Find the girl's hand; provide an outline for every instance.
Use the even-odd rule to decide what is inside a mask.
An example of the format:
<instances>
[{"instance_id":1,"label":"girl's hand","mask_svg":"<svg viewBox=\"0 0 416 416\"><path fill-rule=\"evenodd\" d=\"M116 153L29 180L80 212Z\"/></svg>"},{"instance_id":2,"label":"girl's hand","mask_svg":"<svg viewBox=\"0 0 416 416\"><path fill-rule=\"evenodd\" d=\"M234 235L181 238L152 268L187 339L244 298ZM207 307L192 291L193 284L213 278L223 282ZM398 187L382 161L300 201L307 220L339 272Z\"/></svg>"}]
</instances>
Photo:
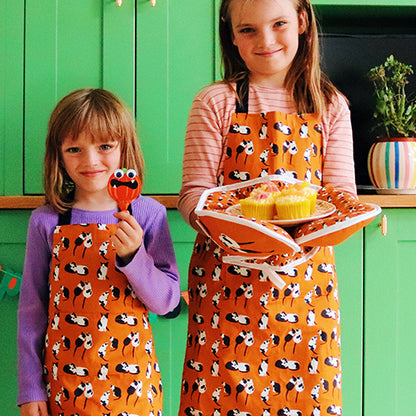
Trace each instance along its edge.
<instances>
[{"instance_id":1,"label":"girl's hand","mask_svg":"<svg viewBox=\"0 0 416 416\"><path fill-rule=\"evenodd\" d=\"M49 414L47 408L47 403L45 402L28 402L21 405L20 410L20 412L21 416L48 416Z\"/></svg>"},{"instance_id":2,"label":"girl's hand","mask_svg":"<svg viewBox=\"0 0 416 416\"><path fill-rule=\"evenodd\" d=\"M134 217L127 211L114 213L114 216L120 220L117 225L117 231L110 237L111 241L115 247L118 256L124 264L129 263L141 245L143 240L143 230Z\"/></svg>"}]
</instances>

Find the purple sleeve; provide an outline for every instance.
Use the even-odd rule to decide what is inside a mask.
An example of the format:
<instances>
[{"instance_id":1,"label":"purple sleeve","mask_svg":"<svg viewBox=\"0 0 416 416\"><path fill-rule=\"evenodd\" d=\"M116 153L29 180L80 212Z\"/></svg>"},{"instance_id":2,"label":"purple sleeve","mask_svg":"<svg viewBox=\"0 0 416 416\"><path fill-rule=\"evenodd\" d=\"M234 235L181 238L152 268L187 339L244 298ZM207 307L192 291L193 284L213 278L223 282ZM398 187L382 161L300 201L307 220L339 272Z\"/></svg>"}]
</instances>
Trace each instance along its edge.
<instances>
[{"instance_id":1,"label":"purple sleeve","mask_svg":"<svg viewBox=\"0 0 416 416\"><path fill-rule=\"evenodd\" d=\"M19 390L17 400L18 405L28 402L47 400L46 388L42 379L43 373L43 364L42 355L44 339L48 321L48 281L50 265L50 248L46 223L56 221L53 215L44 215L41 222L38 213L32 214L29 224L27 236L26 253L21 290L19 299L18 316L18 382Z\"/></svg>"},{"instance_id":2,"label":"purple sleeve","mask_svg":"<svg viewBox=\"0 0 416 416\"><path fill-rule=\"evenodd\" d=\"M142 244L135 256L130 263L123 267L117 266L127 277L135 292L138 297L152 313L164 315L176 307L180 299L180 288L178 271L173 246L166 216L166 208L159 204L157 206L152 204L142 208L140 214L136 215L133 207L133 213L137 218L144 231L144 239Z\"/></svg>"}]
</instances>

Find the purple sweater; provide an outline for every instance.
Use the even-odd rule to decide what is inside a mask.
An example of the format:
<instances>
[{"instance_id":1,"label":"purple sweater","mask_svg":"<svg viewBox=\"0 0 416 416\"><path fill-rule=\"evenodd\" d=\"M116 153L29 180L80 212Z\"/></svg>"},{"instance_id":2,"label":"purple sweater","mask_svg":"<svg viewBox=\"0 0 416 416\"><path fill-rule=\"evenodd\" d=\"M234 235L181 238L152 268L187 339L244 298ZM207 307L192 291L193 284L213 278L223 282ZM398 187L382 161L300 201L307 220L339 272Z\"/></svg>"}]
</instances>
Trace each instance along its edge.
<instances>
[{"instance_id":1,"label":"purple sweater","mask_svg":"<svg viewBox=\"0 0 416 416\"><path fill-rule=\"evenodd\" d=\"M54 229L58 221L58 214L45 205L33 211L29 222L24 269L18 309L18 381L19 389L17 404L35 401L47 401L46 389L42 379L43 365L41 357L48 320L48 304L49 300L48 287L51 259L51 252ZM143 243L130 263L122 267L117 264L118 269L126 275L137 296L150 311L157 314L165 314L177 306L180 298L179 277L171 238L168 226L165 207L151 198L141 196L132 203L133 215L144 230ZM115 224L118 220L112 215L117 211L100 211L96 212L73 209L71 224L90 223Z\"/></svg>"}]
</instances>

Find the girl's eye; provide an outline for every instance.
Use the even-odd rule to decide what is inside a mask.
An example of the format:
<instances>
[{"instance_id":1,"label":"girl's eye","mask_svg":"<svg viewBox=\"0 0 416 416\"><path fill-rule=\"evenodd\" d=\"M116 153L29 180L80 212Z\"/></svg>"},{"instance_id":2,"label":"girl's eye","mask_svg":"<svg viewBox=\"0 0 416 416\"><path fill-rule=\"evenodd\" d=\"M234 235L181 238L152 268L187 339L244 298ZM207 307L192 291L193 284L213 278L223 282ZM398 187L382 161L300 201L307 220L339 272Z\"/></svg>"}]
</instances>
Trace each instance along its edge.
<instances>
[{"instance_id":1,"label":"girl's eye","mask_svg":"<svg viewBox=\"0 0 416 416\"><path fill-rule=\"evenodd\" d=\"M244 33L242 34L249 33L253 33L254 31L254 29L252 28L246 27L248 28L244 28L240 30L240 33Z\"/></svg>"},{"instance_id":2,"label":"girl's eye","mask_svg":"<svg viewBox=\"0 0 416 416\"><path fill-rule=\"evenodd\" d=\"M109 151L117 147L119 143L118 141L112 141L107 143L103 143L99 146L99 150L102 151Z\"/></svg>"},{"instance_id":3,"label":"girl's eye","mask_svg":"<svg viewBox=\"0 0 416 416\"><path fill-rule=\"evenodd\" d=\"M286 22L284 21L279 21L275 22L274 26L276 27L280 27L284 25Z\"/></svg>"},{"instance_id":4,"label":"girl's eye","mask_svg":"<svg viewBox=\"0 0 416 416\"><path fill-rule=\"evenodd\" d=\"M67 148L65 151L65 152L70 153L76 153L80 152L80 149L76 147L69 147L71 148Z\"/></svg>"}]
</instances>

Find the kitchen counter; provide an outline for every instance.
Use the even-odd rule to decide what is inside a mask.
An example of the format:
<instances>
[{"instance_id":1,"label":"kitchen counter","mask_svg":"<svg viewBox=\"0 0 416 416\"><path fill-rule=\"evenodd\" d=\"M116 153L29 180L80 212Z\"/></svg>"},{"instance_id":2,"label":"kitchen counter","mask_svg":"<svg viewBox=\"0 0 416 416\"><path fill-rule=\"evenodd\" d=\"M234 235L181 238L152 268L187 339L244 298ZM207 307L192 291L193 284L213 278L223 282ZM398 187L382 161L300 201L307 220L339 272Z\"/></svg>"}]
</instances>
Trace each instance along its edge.
<instances>
[{"instance_id":1,"label":"kitchen counter","mask_svg":"<svg viewBox=\"0 0 416 416\"><path fill-rule=\"evenodd\" d=\"M360 194L359 197L360 201L368 203L373 203L383 208L416 208L416 194L389 195L369 194ZM44 203L44 196L0 196L0 209L32 209L36 208ZM168 209L175 209L177 204L178 196L176 195L148 195L164 205Z\"/></svg>"},{"instance_id":2,"label":"kitchen counter","mask_svg":"<svg viewBox=\"0 0 416 416\"><path fill-rule=\"evenodd\" d=\"M411 208L416 207L416 194L387 195L375 194L369 194L367 195L359 195L360 201L367 203L373 203L383 208Z\"/></svg>"},{"instance_id":3,"label":"kitchen counter","mask_svg":"<svg viewBox=\"0 0 416 416\"><path fill-rule=\"evenodd\" d=\"M45 203L45 197L38 195L40 196L0 196L0 209L34 209L40 206ZM178 199L178 195L146 195L153 198L162 204L169 209L176 208L176 204Z\"/></svg>"}]
</instances>

